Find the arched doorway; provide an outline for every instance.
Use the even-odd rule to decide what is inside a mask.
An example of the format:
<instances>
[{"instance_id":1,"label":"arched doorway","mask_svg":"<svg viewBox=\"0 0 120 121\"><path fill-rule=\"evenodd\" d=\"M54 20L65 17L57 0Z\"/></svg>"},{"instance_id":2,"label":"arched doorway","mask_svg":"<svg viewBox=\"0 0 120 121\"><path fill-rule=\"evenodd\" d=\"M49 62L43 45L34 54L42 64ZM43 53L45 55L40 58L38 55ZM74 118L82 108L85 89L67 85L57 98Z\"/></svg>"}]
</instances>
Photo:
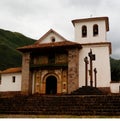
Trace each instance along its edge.
<instances>
[{"instance_id":1,"label":"arched doorway","mask_svg":"<svg viewBox=\"0 0 120 121\"><path fill-rule=\"evenodd\" d=\"M57 92L57 78L54 76L48 76L46 80L46 94L56 94Z\"/></svg>"}]
</instances>

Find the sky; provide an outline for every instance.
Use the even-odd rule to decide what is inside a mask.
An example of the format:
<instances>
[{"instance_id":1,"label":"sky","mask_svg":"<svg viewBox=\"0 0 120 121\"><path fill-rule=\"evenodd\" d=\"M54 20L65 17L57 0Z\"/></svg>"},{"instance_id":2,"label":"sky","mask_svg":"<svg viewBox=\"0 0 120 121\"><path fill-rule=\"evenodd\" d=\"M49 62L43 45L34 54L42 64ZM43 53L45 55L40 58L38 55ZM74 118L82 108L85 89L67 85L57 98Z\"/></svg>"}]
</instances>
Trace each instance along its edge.
<instances>
[{"instance_id":1,"label":"sky","mask_svg":"<svg viewBox=\"0 0 120 121\"><path fill-rule=\"evenodd\" d=\"M108 16L109 18L109 24L110 30L107 34L107 40L111 42L112 44L112 54L111 56L116 59L120 59L120 12L120 0L0 0L0 28L2 29L9 30L15 32L19 32L29 37L34 39L38 39L42 36L48 31L52 28L53 29L61 35L67 39L70 40L74 41L74 28L71 22L72 20L77 19L88 18L92 16L93 17L99 17Z\"/></svg>"}]
</instances>

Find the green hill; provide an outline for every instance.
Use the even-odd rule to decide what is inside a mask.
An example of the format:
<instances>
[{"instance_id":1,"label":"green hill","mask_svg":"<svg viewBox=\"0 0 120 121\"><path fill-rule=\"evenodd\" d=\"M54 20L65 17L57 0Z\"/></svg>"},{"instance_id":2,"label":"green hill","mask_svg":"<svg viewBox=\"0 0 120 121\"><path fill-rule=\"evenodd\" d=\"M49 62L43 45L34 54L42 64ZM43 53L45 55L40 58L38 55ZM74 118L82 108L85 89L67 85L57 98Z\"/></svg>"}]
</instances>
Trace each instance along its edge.
<instances>
[{"instance_id":1,"label":"green hill","mask_svg":"<svg viewBox=\"0 0 120 121\"><path fill-rule=\"evenodd\" d=\"M0 70L3 70L10 67L14 67L21 66L22 58L22 56L20 52L15 49L18 47L19 47L32 44L36 41L32 39L25 36L20 33L16 32L12 32L7 30L0 29Z\"/></svg>"},{"instance_id":2,"label":"green hill","mask_svg":"<svg viewBox=\"0 0 120 121\"><path fill-rule=\"evenodd\" d=\"M112 58L110 59L111 69L111 78L112 82L120 82L120 60L117 60Z\"/></svg>"}]
</instances>

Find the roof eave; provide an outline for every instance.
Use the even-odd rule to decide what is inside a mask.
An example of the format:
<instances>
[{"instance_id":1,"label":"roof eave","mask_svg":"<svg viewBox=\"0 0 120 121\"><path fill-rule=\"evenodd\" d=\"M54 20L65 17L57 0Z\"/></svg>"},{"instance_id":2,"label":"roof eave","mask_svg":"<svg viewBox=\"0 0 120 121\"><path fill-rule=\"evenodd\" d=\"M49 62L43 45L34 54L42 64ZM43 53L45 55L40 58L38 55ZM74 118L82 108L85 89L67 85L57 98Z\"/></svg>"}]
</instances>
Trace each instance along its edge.
<instances>
[{"instance_id":1,"label":"roof eave","mask_svg":"<svg viewBox=\"0 0 120 121\"><path fill-rule=\"evenodd\" d=\"M75 23L84 22L92 21L101 20L105 20L106 26L106 31L109 31L109 18L105 16L106 17L100 17L88 18L78 19L72 20L73 27L74 25L75 27Z\"/></svg>"},{"instance_id":2,"label":"roof eave","mask_svg":"<svg viewBox=\"0 0 120 121\"><path fill-rule=\"evenodd\" d=\"M26 46L18 48L16 49L22 52L29 52L30 51L40 49L38 50L51 49L49 48L53 49L52 48L58 49L56 48L76 48L74 47L81 49L82 48L81 44L76 43L72 42L69 42L67 41L63 43L59 42L57 43L43 44L37 44L39 45L35 44L32 46L33 45L29 46ZM57 44L58 44L58 45L57 46Z\"/></svg>"}]
</instances>

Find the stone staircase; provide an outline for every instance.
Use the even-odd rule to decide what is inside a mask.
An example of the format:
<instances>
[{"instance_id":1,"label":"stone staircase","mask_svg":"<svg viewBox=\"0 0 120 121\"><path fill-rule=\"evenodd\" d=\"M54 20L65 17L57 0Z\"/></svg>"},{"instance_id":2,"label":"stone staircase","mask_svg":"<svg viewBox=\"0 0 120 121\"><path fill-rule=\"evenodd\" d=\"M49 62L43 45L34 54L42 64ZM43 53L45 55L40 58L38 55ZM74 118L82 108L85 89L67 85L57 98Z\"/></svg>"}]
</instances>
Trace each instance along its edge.
<instances>
[{"instance_id":1,"label":"stone staircase","mask_svg":"<svg viewBox=\"0 0 120 121\"><path fill-rule=\"evenodd\" d=\"M80 88L79 88L71 93L71 94L76 95L104 95L106 93L104 92L103 92L97 88L95 87L88 86L84 86Z\"/></svg>"},{"instance_id":2,"label":"stone staircase","mask_svg":"<svg viewBox=\"0 0 120 121\"><path fill-rule=\"evenodd\" d=\"M0 98L0 114L22 114L49 115L90 115L112 116L116 116L120 115L120 95L79 95L44 95L34 94L36 95L26 96L18 96L11 98Z\"/></svg>"}]
</instances>

